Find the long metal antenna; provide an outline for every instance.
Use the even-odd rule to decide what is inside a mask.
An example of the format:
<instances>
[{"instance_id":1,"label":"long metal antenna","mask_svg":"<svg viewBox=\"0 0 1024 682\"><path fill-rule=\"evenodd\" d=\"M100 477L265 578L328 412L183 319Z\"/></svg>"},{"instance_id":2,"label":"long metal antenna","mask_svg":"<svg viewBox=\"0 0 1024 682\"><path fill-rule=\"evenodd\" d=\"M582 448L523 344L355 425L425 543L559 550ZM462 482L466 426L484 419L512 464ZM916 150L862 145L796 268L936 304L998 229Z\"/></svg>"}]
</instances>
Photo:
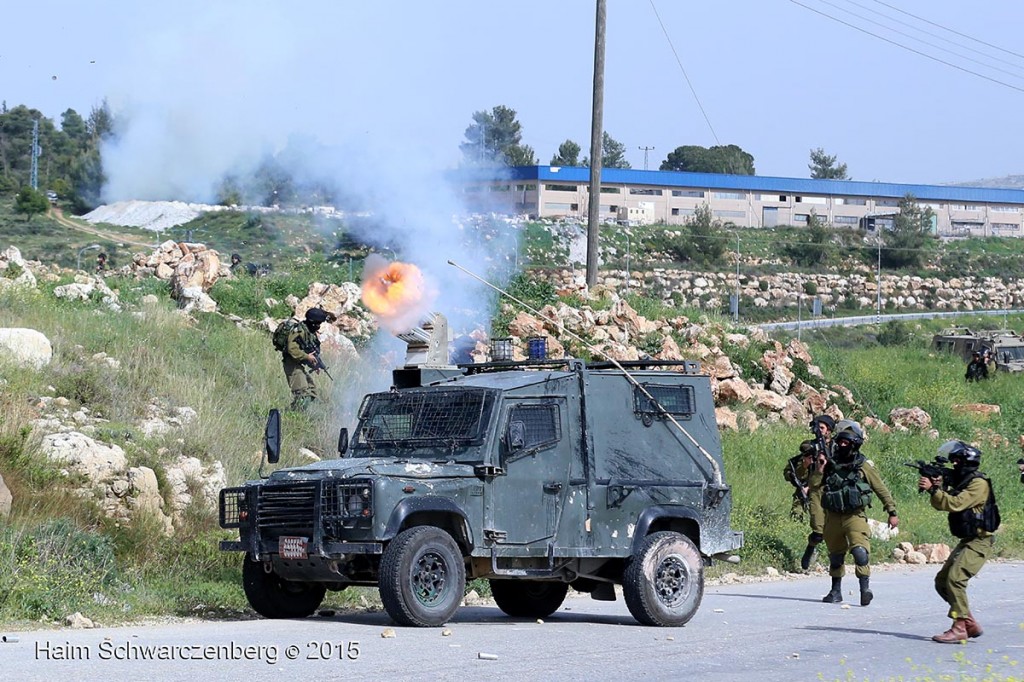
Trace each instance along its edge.
<instances>
[{"instance_id":1,"label":"long metal antenna","mask_svg":"<svg viewBox=\"0 0 1024 682\"><path fill-rule=\"evenodd\" d=\"M592 353L604 357L609 361L624 375L626 379L660 410L662 415L676 427L698 450L708 461L712 468L716 485L722 485L722 474L718 464L710 453L669 413L660 404L616 359L603 350L591 344L581 337L565 327L559 320L546 316L528 304L453 261L448 259L447 263L520 305L530 312L555 324L561 333L568 335L579 342Z\"/></svg>"}]
</instances>

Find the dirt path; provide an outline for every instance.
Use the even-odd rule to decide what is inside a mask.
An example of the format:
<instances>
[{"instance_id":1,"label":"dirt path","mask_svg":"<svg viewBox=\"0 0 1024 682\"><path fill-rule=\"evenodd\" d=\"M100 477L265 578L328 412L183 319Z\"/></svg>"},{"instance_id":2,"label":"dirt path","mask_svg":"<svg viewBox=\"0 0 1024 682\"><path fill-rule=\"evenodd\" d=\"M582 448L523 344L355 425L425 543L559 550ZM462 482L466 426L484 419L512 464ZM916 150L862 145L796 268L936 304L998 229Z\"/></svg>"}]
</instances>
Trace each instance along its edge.
<instances>
[{"instance_id":1,"label":"dirt path","mask_svg":"<svg viewBox=\"0 0 1024 682\"><path fill-rule=\"evenodd\" d=\"M152 248L158 245L137 241L111 232L107 232L90 226L81 224L65 217L61 209L57 207L52 207L48 213L49 217L55 220L60 224L70 229L86 233L111 241L147 248Z\"/></svg>"}]
</instances>

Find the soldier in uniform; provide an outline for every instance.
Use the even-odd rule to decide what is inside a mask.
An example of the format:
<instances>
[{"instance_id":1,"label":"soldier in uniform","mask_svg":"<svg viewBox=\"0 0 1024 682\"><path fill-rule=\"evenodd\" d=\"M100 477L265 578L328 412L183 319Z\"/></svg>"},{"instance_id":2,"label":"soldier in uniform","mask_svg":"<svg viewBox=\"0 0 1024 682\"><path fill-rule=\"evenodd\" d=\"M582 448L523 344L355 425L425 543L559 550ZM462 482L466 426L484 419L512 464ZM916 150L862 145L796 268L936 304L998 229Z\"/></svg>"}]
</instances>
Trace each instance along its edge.
<instances>
[{"instance_id":1,"label":"soldier in uniform","mask_svg":"<svg viewBox=\"0 0 1024 682\"><path fill-rule=\"evenodd\" d=\"M828 603L838 603L842 601L841 581L845 573L845 558L847 551L853 556L860 589L860 605L868 606L874 597L869 585L870 569L870 534L865 511L869 505L872 492L880 498L888 515L889 526L894 529L899 523L894 500L875 468L860 451L864 439L862 427L854 420L842 420L837 424L833 444L832 460L823 466L822 503L826 511L824 530L824 540L829 552L829 571L832 582L830 591L821 601Z\"/></svg>"},{"instance_id":2,"label":"soldier in uniform","mask_svg":"<svg viewBox=\"0 0 1024 682\"><path fill-rule=\"evenodd\" d=\"M978 449L959 440L950 440L939 447L938 454L946 456L953 463L953 474L944 482L942 477L931 478L920 476L918 488L929 492L932 508L949 513L949 530L960 540L934 579L936 591L949 605L948 616L954 620L950 629L931 638L938 643L963 643L983 634L983 629L973 617L968 603L966 590L968 581L980 571L987 560L994 552L993 532L998 525L998 511L991 531L985 529L988 504L995 505L991 484L987 477L978 471L981 455Z\"/></svg>"},{"instance_id":3,"label":"soldier in uniform","mask_svg":"<svg viewBox=\"0 0 1024 682\"><path fill-rule=\"evenodd\" d=\"M822 505L822 489L823 479L822 472L826 464L832 458L833 442L833 434L836 428L836 422L828 415L822 414L814 417L810 423L811 430L814 435L815 454L812 462L808 463L808 495L811 532L808 537L808 544L801 561L801 568L808 570L816 547L824 540L825 511Z\"/></svg>"},{"instance_id":4,"label":"soldier in uniform","mask_svg":"<svg viewBox=\"0 0 1024 682\"><path fill-rule=\"evenodd\" d=\"M312 368L316 366L316 355L320 349L319 330L322 324L329 319L330 314L319 308L312 308L306 311L303 322L294 325L288 335L286 347L282 352L283 370L293 397L291 409L304 409L312 402L319 399L319 393L312 376Z\"/></svg>"},{"instance_id":5,"label":"soldier in uniform","mask_svg":"<svg viewBox=\"0 0 1024 682\"><path fill-rule=\"evenodd\" d=\"M1020 480L1023 485L1024 483L1024 458L1017 459L1017 463L1020 473Z\"/></svg>"},{"instance_id":6,"label":"soldier in uniform","mask_svg":"<svg viewBox=\"0 0 1024 682\"><path fill-rule=\"evenodd\" d=\"M967 366L965 377L966 381L977 381L988 378L988 368L979 351L972 352L972 359Z\"/></svg>"}]
</instances>

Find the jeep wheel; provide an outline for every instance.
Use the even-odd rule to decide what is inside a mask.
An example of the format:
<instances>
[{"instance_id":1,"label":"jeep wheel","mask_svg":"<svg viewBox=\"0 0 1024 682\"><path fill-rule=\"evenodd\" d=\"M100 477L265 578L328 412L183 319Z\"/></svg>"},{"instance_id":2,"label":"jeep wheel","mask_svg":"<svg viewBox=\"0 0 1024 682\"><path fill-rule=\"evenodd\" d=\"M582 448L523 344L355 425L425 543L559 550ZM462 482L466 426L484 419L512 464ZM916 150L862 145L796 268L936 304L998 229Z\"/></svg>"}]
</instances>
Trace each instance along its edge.
<instances>
[{"instance_id":1,"label":"jeep wheel","mask_svg":"<svg viewBox=\"0 0 1024 682\"><path fill-rule=\"evenodd\" d=\"M273 619L290 618L304 618L313 614L321 603L325 595L326 588L323 584L284 580L274 573L266 573L262 562L252 560L251 554L246 553L243 565L243 588L249 603L255 611L264 617Z\"/></svg>"},{"instance_id":2,"label":"jeep wheel","mask_svg":"<svg viewBox=\"0 0 1024 682\"><path fill-rule=\"evenodd\" d=\"M569 587L563 582L493 579L489 581L493 597L498 607L506 614L513 617L543 618L556 611L564 601Z\"/></svg>"},{"instance_id":3,"label":"jeep wheel","mask_svg":"<svg viewBox=\"0 0 1024 682\"><path fill-rule=\"evenodd\" d=\"M690 539L676 532L656 532L647 537L636 554L628 562L623 578L623 591L625 600L630 612L636 620L645 625L658 626L681 626L688 622L696 612L702 599L704 585L703 574L703 562L699 552Z\"/></svg>"},{"instance_id":4,"label":"jeep wheel","mask_svg":"<svg viewBox=\"0 0 1024 682\"><path fill-rule=\"evenodd\" d=\"M463 599L465 588L465 564L458 546L447 532L431 526L422 526L406 530L396 536L384 551L380 566L379 588L382 602L389 616L399 625L425 627L438 626L447 622L455 612Z\"/></svg>"}]
</instances>

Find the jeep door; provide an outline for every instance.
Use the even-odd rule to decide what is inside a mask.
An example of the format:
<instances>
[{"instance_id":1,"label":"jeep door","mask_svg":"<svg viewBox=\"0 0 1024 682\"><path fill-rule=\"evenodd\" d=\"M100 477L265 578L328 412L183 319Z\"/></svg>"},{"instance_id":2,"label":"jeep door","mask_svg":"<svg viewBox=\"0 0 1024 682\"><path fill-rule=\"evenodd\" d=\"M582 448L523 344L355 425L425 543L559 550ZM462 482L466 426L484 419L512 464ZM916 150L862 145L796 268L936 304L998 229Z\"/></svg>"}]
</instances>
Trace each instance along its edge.
<instances>
[{"instance_id":1,"label":"jeep door","mask_svg":"<svg viewBox=\"0 0 1024 682\"><path fill-rule=\"evenodd\" d=\"M543 543L542 549L546 552L547 541L554 536L568 489L572 463L571 430L566 401L560 397L526 398L515 397L507 401L501 410L498 472L485 487L485 534L495 538L499 545L526 545Z\"/></svg>"}]
</instances>

